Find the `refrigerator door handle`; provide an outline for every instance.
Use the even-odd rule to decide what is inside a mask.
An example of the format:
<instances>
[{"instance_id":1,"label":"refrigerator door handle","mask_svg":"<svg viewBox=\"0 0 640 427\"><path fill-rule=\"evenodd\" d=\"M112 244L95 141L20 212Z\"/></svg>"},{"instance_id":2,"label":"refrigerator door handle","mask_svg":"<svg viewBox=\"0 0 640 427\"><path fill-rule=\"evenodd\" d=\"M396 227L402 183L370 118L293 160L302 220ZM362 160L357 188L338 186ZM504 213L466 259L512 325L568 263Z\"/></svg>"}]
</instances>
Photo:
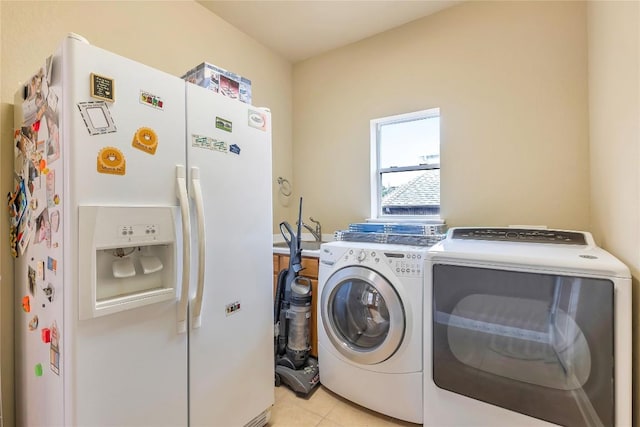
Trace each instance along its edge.
<instances>
[{"instance_id":1,"label":"refrigerator door handle","mask_svg":"<svg viewBox=\"0 0 640 427\"><path fill-rule=\"evenodd\" d=\"M189 203L186 184L186 171L184 165L176 165L176 172L177 196L180 203L182 222L183 253L181 294L177 309L177 325L178 333L186 333L187 329L187 312L189 292L189 286L191 254L190 246L191 242L191 227L190 220Z\"/></svg>"},{"instance_id":2,"label":"refrigerator door handle","mask_svg":"<svg viewBox=\"0 0 640 427\"><path fill-rule=\"evenodd\" d=\"M202 192L200 181L199 167L191 167L191 196L195 202L196 211L198 222L198 266L197 293L192 301L193 315L193 319L192 328L195 329L201 327L201 313L203 298L205 269L206 261L205 253L206 243L205 220Z\"/></svg>"}]
</instances>

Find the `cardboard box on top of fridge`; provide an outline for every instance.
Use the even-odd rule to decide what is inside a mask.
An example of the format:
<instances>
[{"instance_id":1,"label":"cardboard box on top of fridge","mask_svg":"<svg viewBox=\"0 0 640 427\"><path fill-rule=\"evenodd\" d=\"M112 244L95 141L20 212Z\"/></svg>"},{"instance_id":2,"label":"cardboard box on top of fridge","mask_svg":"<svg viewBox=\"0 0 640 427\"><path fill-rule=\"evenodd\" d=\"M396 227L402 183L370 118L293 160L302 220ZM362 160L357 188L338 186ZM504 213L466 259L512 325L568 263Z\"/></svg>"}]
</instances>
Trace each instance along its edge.
<instances>
[{"instance_id":1,"label":"cardboard box on top of fridge","mask_svg":"<svg viewBox=\"0 0 640 427\"><path fill-rule=\"evenodd\" d=\"M182 76L183 79L190 82L213 91L248 104L252 104L251 80L204 61L203 63L192 69Z\"/></svg>"}]
</instances>

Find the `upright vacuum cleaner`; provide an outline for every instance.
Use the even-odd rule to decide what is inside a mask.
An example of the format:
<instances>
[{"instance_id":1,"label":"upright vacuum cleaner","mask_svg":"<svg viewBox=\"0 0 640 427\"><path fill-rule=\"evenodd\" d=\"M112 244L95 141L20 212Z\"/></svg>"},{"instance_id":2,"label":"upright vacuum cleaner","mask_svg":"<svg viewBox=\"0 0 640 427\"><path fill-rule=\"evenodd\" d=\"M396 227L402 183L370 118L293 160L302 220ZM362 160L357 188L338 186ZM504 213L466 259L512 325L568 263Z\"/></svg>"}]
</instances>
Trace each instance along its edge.
<instances>
[{"instance_id":1,"label":"upright vacuum cleaner","mask_svg":"<svg viewBox=\"0 0 640 427\"><path fill-rule=\"evenodd\" d=\"M298 276L302 269L301 255L302 197L300 203L296 235L289 223L285 222L280 223L280 230L289 247L290 253L288 269L283 269L278 275L276 293L274 303L275 336L274 340L275 356L275 385L279 386L283 383L289 387L300 396L307 396L319 383L319 371L317 359L309 356L310 349L309 328L313 296L310 278Z\"/></svg>"}]
</instances>

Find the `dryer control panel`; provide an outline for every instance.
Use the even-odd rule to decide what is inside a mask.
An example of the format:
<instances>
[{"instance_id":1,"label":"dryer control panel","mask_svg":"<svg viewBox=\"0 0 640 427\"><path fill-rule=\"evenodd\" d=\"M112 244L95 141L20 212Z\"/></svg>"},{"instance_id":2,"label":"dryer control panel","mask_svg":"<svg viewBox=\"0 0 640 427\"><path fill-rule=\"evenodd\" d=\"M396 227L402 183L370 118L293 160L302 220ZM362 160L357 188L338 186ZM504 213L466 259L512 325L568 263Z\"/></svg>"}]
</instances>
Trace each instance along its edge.
<instances>
[{"instance_id":1,"label":"dryer control panel","mask_svg":"<svg viewBox=\"0 0 640 427\"><path fill-rule=\"evenodd\" d=\"M580 232L540 229L502 228L454 228L452 234L451 239L478 240L536 243L557 244L586 245L585 233Z\"/></svg>"}]
</instances>

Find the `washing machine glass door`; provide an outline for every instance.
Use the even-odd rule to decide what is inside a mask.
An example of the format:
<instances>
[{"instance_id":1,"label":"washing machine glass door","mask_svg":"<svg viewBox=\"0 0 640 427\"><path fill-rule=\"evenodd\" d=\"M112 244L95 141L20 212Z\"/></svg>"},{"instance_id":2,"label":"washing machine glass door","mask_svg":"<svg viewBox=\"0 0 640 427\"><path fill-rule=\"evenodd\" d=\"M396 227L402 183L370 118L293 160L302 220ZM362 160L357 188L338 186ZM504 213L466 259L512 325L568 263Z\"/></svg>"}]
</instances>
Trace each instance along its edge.
<instances>
[{"instance_id":1,"label":"washing machine glass door","mask_svg":"<svg viewBox=\"0 0 640 427\"><path fill-rule=\"evenodd\" d=\"M401 344L403 339L406 320L402 303L392 284L376 271L360 266L349 266L341 269L330 276L323 288L321 300L321 313L325 332L336 349L343 355L354 362L367 365L380 363L392 356Z\"/></svg>"}]
</instances>

